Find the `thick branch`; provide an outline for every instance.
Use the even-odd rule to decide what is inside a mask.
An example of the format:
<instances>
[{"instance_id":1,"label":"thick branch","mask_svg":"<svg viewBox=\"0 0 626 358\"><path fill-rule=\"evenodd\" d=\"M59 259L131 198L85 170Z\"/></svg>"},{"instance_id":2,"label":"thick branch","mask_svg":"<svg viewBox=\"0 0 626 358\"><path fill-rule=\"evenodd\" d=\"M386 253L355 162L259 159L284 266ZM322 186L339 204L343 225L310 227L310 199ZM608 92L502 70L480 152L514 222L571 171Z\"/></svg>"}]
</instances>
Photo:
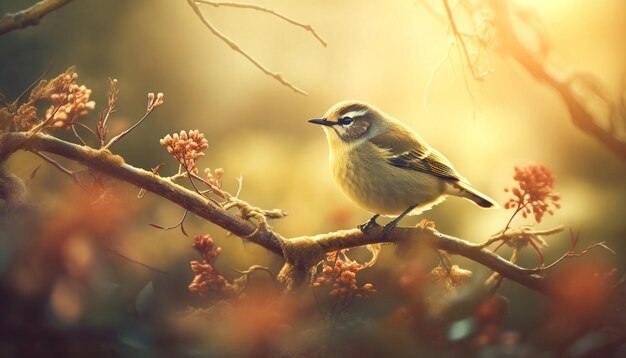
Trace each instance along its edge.
<instances>
[{"instance_id":1,"label":"thick branch","mask_svg":"<svg viewBox=\"0 0 626 358\"><path fill-rule=\"evenodd\" d=\"M18 29L22 29L29 26L37 25L45 15L63 6L72 1L73 0L42 0L29 8L15 13L7 13L0 20L0 35Z\"/></svg>"},{"instance_id":2,"label":"thick branch","mask_svg":"<svg viewBox=\"0 0 626 358\"><path fill-rule=\"evenodd\" d=\"M506 0L492 0L493 6L496 14L498 30L502 37L502 42L507 48L512 57L536 79L553 88L560 96L567 106L573 122L576 126L601 142L614 153L626 161L626 143L615 136L608 130L603 128L593 116L578 99L569 79L550 70L545 63L536 54L523 44L513 26L517 22L512 19L511 10Z\"/></svg>"},{"instance_id":3,"label":"thick branch","mask_svg":"<svg viewBox=\"0 0 626 358\"><path fill-rule=\"evenodd\" d=\"M262 246L275 254L289 256L285 258L296 266L310 266L323 258L323 253L375 243L397 243L416 242L454 254L466 257L499 273L504 277L544 294L550 293L549 287L544 278L534 272L530 272L509 262L485 248L473 243L440 233L435 230L421 227L409 228L398 227L392 230L388 236L380 238L381 227L376 226L365 233L357 229L333 232L309 237L300 237L286 240L277 234L262 228L227 211L206 198L155 174L126 164L120 156L114 155L107 150L95 149L66 142L44 134L6 133L0 136L0 166L15 152L19 150L48 152L74 160L100 172L150 191L237 235Z\"/></svg>"},{"instance_id":4,"label":"thick branch","mask_svg":"<svg viewBox=\"0 0 626 358\"><path fill-rule=\"evenodd\" d=\"M333 251L377 243L409 243L416 240L422 245L444 250L449 253L465 257L485 266L507 278L539 292L546 294L551 293L545 278L509 262L491 251L473 243L441 233L433 229L421 227L397 227L385 238L379 238L382 228L378 226L365 233L358 229L342 231L319 235L314 237L325 252Z\"/></svg>"},{"instance_id":5,"label":"thick branch","mask_svg":"<svg viewBox=\"0 0 626 358\"><path fill-rule=\"evenodd\" d=\"M205 219L210 221L240 237L245 237L251 241L256 243L275 253L282 254L278 239L275 235L267 231L260 230L251 222L236 216L226 211L208 199L149 171L133 167L125 163L122 157L113 154L107 150L99 150L66 142L44 134L35 134L29 137L27 133L7 133L0 136L0 165L14 152L18 150L39 151L48 152L74 160L85 165L90 168L104 173L110 176L145 189L167 199Z\"/></svg>"}]
</instances>

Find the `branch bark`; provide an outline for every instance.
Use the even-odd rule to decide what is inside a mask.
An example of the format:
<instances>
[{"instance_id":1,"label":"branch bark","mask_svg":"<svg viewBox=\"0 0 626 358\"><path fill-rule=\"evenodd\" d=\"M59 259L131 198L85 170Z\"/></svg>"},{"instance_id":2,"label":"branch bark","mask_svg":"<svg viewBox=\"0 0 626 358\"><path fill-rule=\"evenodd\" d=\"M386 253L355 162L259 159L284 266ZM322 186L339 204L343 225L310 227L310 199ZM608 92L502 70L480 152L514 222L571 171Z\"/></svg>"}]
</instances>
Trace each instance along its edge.
<instances>
[{"instance_id":1,"label":"branch bark","mask_svg":"<svg viewBox=\"0 0 626 358\"><path fill-rule=\"evenodd\" d=\"M154 193L182 207L236 235L251 241L284 258L291 274L302 273L324 258L324 253L376 243L394 243L398 244L415 242L468 258L497 272L504 277L544 294L551 294L550 286L543 276L513 264L480 245L441 233L433 229L418 227L409 228L399 227L393 229L387 237L380 238L381 226L376 226L366 232L357 229L338 231L312 236L308 236L286 239L274 232L225 210L210 200L151 172L128 165L122 158L105 149L95 149L70 143L42 133L32 134L21 132L0 134L0 170L6 160L19 149L34 152L43 151L64 157L80 163L92 169L137 186ZM0 176L0 188L4 178Z\"/></svg>"},{"instance_id":2,"label":"branch bark","mask_svg":"<svg viewBox=\"0 0 626 358\"><path fill-rule=\"evenodd\" d=\"M39 24L42 18L48 14L58 9L72 1L73 0L43 0L26 9L15 13L7 13L0 20L0 35L17 29L21 29Z\"/></svg>"}]
</instances>

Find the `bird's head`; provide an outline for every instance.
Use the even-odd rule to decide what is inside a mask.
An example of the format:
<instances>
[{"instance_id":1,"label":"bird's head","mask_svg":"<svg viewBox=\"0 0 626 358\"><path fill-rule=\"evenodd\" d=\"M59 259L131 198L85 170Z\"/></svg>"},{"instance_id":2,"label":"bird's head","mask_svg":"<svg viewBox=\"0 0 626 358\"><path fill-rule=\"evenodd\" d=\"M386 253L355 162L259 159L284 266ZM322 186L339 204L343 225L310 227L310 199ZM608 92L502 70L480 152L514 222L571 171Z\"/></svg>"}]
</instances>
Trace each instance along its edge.
<instances>
[{"instance_id":1,"label":"bird's head","mask_svg":"<svg viewBox=\"0 0 626 358\"><path fill-rule=\"evenodd\" d=\"M377 108L364 102L351 100L340 102L331 107L322 118L312 119L308 122L324 126L331 147L338 146L351 146L360 144L377 135L384 132L387 129L389 120L385 114Z\"/></svg>"}]
</instances>

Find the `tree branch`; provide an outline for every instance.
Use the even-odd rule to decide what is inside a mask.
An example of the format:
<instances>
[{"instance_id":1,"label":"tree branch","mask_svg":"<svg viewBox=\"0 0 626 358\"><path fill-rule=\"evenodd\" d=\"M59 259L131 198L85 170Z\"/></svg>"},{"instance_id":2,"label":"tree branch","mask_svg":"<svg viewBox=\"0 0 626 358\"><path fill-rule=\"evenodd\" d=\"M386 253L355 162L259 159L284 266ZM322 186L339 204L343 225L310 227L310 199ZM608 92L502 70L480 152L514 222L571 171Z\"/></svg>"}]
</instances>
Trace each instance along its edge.
<instances>
[{"instance_id":1,"label":"tree branch","mask_svg":"<svg viewBox=\"0 0 626 358\"><path fill-rule=\"evenodd\" d=\"M527 13L515 4L505 0L486 0L485 4L493 13L494 21L489 21L494 25L505 54L509 55L537 80L547 85L557 92L566 105L574 125L602 143L611 151L626 161L626 142L623 131L626 127L626 113L610 99L603 85L596 80L594 76L586 74L576 74L570 75L558 70L548 61L547 56L551 50L541 30L537 28L537 23L527 19ZM608 125L602 126L600 117L592 113L589 106L585 104L576 88L575 84L581 84L582 88L598 97L608 108L610 116ZM465 58L472 73L476 74L475 61L471 60L464 40L447 0L442 0L446 12L446 16L456 40L460 43ZM477 13L484 14L483 7L469 7L468 16L472 17ZM622 133L617 133L616 121L620 121ZM533 36L536 41L525 41ZM481 80L483 76L474 78ZM522 34L520 30L527 31Z\"/></svg>"},{"instance_id":2,"label":"tree branch","mask_svg":"<svg viewBox=\"0 0 626 358\"><path fill-rule=\"evenodd\" d=\"M529 288L545 294L551 293L545 278L535 273L531 274L525 269L513 264L489 250L481 247L481 245L472 243L437 231L437 230L425 227L397 227L385 238L378 237L382 231L382 227L378 226L365 233L358 229L348 230L319 235L314 237L325 252L329 252L347 248L362 246L367 244L382 243L403 243L416 241L420 244L446 251L450 253L465 257L501 274L505 278L515 281Z\"/></svg>"},{"instance_id":3,"label":"tree branch","mask_svg":"<svg viewBox=\"0 0 626 358\"><path fill-rule=\"evenodd\" d=\"M239 53L261 71L265 74L271 77L283 85L300 94L307 95L305 91L299 88L284 78L281 74L271 71L238 45L238 44L216 28L203 14L198 5L200 3L215 5L208 2L199 2L195 0L187 0L188 3L205 27L217 37L224 42L234 51ZM320 38L310 26L306 29L310 29L315 36L325 46L325 41ZM298 23L298 27L303 25ZM282 15L279 15L283 18L286 18ZM276 15L275 11L273 14Z\"/></svg>"},{"instance_id":4,"label":"tree branch","mask_svg":"<svg viewBox=\"0 0 626 358\"><path fill-rule=\"evenodd\" d=\"M502 38L502 42L512 57L537 80L546 84L554 89L560 96L568 108L572 121L576 126L601 142L614 153L626 161L626 143L612 134L610 130L603 128L577 97L570 78L550 69L547 63L540 60L538 56L522 43L513 27L514 22L508 2L501 0L492 0L493 7L496 14L496 25Z\"/></svg>"},{"instance_id":5,"label":"tree branch","mask_svg":"<svg viewBox=\"0 0 626 358\"><path fill-rule=\"evenodd\" d=\"M196 3L204 4L212 6L217 8L220 7L228 7L246 9L250 9L266 13L277 17L295 26L300 27L309 32L325 47L327 47L327 43L313 28L310 24L305 24L294 20L276 11L259 5L235 2L223 2L217 1L199 0L195 0Z\"/></svg>"},{"instance_id":6,"label":"tree branch","mask_svg":"<svg viewBox=\"0 0 626 358\"><path fill-rule=\"evenodd\" d=\"M251 222L238 217L224 210L210 200L198 194L157 175L151 172L131 166L125 163L123 158L113 154L107 150L100 150L63 141L51 136L39 133L31 135L21 132L15 133L5 133L0 136L0 165L13 153L18 150L37 151L42 151L59 155L78 162L92 169L145 189L167 199L205 219L210 221L240 237L245 237L249 240L256 243L277 254L282 254L277 237L271 232L260 230Z\"/></svg>"},{"instance_id":7,"label":"tree branch","mask_svg":"<svg viewBox=\"0 0 626 358\"><path fill-rule=\"evenodd\" d=\"M39 23L43 17L72 1L73 0L43 0L26 9L15 13L7 13L0 20L0 35L17 29L21 29L39 24Z\"/></svg>"},{"instance_id":8,"label":"tree branch","mask_svg":"<svg viewBox=\"0 0 626 358\"><path fill-rule=\"evenodd\" d=\"M504 277L544 294L551 294L550 287L545 278L535 272L531 272L511 263L480 245L450 236L429 228L417 227L410 228L400 227L393 229L386 237L380 238L382 227L376 226L364 233L360 229L345 230L317 235L286 239L262 225L257 225L225 210L208 199L152 172L130 166L121 157L103 149L95 149L70 143L42 133L32 134L18 132L0 134L0 167L14 153L19 150L48 152L74 160L92 169L137 186L154 193L235 234L259 245L276 254L283 256L288 264L292 266L291 271L305 272L324 258L324 253L376 243L419 243L468 258L497 272ZM0 176L0 188L4 184Z\"/></svg>"}]
</instances>

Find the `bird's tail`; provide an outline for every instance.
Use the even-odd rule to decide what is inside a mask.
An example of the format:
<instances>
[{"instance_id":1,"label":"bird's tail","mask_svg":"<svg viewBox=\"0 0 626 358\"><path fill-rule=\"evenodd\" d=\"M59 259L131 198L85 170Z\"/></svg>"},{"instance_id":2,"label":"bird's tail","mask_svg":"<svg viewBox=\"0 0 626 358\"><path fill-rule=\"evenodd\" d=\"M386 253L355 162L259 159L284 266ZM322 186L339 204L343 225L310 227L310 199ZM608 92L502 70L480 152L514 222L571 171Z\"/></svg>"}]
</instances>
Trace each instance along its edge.
<instances>
[{"instance_id":1,"label":"bird's tail","mask_svg":"<svg viewBox=\"0 0 626 358\"><path fill-rule=\"evenodd\" d=\"M457 196L466 198L474 202L478 205L484 208L498 208L499 206L494 200L485 195L473 188L469 184L459 181L452 185L456 190L450 194Z\"/></svg>"}]
</instances>

